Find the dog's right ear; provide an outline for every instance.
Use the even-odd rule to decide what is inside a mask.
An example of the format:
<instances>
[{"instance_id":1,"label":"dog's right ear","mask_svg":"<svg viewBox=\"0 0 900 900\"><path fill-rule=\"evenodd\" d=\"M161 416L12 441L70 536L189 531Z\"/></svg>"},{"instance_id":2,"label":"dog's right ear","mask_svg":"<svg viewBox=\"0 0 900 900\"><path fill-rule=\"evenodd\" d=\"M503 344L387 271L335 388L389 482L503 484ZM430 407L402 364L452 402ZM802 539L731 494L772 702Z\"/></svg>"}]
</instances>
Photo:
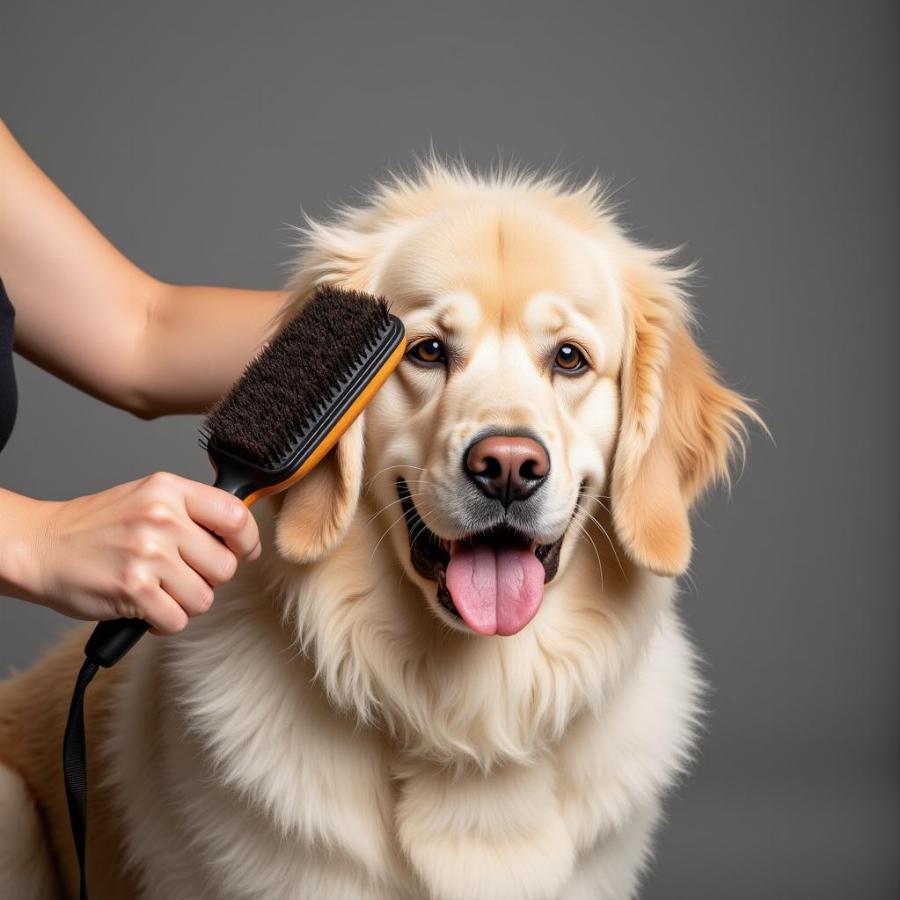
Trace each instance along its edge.
<instances>
[{"instance_id":1,"label":"dog's right ear","mask_svg":"<svg viewBox=\"0 0 900 900\"><path fill-rule=\"evenodd\" d=\"M306 563L322 558L340 542L352 522L360 497L364 464L364 411L341 437L337 444L313 470L276 500L280 507L276 523L276 545L282 556L299 563ZM319 287L326 285L372 293L376 261L383 239L381 218L373 208L345 210L334 223L326 224L308 219L304 232L301 251L290 282L293 298L280 314L282 321L288 321Z\"/></svg>"},{"instance_id":2,"label":"dog's right ear","mask_svg":"<svg viewBox=\"0 0 900 900\"><path fill-rule=\"evenodd\" d=\"M281 555L295 563L308 563L322 558L338 544L348 529L356 512L362 487L364 444L363 412L340 438L337 444L313 470L281 496L280 510L276 520L276 546Z\"/></svg>"},{"instance_id":3,"label":"dog's right ear","mask_svg":"<svg viewBox=\"0 0 900 900\"><path fill-rule=\"evenodd\" d=\"M349 527L357 508L362 486L364 462L364 411L345 432L321 462L301 480L275 499L278 510L275 533L277 549L282 556L296 563L307 563L322 558L340 542ZM289 320L309 298L319 284L327 282L338 283L336 279L315 279L313 262L307 254L307 265L294 277L295 297L280 314L282 322ZM340 287L357 287L343 279Z\"/></svg>"}]
</instances>

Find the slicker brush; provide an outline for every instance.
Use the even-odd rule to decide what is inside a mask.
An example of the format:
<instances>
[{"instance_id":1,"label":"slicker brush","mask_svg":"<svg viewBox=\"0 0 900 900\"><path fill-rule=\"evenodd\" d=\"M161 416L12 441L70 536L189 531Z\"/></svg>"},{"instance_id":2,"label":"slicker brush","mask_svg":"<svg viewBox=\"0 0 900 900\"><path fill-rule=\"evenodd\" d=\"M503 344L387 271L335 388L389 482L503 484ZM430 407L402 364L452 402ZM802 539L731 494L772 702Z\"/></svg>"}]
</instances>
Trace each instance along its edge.
<instances>
[{"instance_id":1,"label":"slicker brush","mask_svg":"<svg viewBox=\"0 0 900 900\"><path fill-rule=\"evenodd\" d=\"M248 507L261 497L285 490L311 471L325 456L370 401L400 361L405 349L405 333L401 321L389 313L386 302L364 293L327 286L320 288L265 346L226 395L209 412L201 432L201 445L206 449L216 473L214 485L240 498ZM99 667L112 667L150 627L141 619L120 619L98 623L85 647L86 658L76 682L64 738L65 783L71 823L81 875L81 899L87 900L84 854L87 816L86 768L83 711L84 690Z\"/></svg>"}]
</instances>

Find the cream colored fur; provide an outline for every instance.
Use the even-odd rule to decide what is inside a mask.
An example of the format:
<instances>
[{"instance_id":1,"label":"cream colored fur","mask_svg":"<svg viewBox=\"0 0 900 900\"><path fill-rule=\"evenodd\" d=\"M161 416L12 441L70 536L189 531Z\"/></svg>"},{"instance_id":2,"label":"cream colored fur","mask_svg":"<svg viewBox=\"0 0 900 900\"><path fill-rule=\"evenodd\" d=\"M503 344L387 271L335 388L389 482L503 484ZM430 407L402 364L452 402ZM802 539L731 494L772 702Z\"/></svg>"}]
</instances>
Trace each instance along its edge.
<instances>
[{"instance_id":1,"label":"cream colored fur","mask_svg":"<svg viewBox=\"0 0 900 900\"><path fill-rule=\"evenodd\" d=\"M0 766L0 882L3 888L2 896L22 900L43 900L54 895L56 880L34 801L20 775L4 766Z\"/></svg>"},{"instance_id":2,"label":"cream colored fur","mask_svg":"<svg viewBox=\"0 0 900 900\"><path fill-rule=\"evenodd\" d=\"M449 376L405 363L321 467L284 497L257 508L266 554L218 593L214 608L176 639L148 639L115 671L101 708L111 726L99 741L96 790L121 837L121 856L101 861L113 883L94 899L117 897L116 873L136 878L142 900L350 900L625 900L636 895L665 792L690 758L700 685L675 606L675 582L690 556L689 505L711 478L722 476L748 406L720 383L690 335L682 279L661 254L638 246L614 223L595 184L572 190L556 180L504 175L480 178L458 168L434 165L375 191L368 206L346 212L332 225L310 223L294 283L299 304L317 283L329 281L386 294L414 338L439 328L453 333L461 363ZM435 601L434 585L414 573L393 481L404 473L425 522L442 536L451 536L460 519L453 505L459 454L473 433L490 423L529 426L546 440L554 466L539 527L548 539L566 531L561 564L535 619L514 637L479 637L448 618ZM48 826L48 844L69 886L73 867L62 851L60 803L49 799L39 770L0 744L10 769L0 768L0 878L30 882L17 897L41 896L34 860L34 813L20 832L10 824L34 803L10 768L22 772ZM590 375L559 382L543 366L544 345L560 337L584 342L594 363ZM28 673L0 694L0 710L9 722L39 681Z\"/></svg>"}]
</instances>

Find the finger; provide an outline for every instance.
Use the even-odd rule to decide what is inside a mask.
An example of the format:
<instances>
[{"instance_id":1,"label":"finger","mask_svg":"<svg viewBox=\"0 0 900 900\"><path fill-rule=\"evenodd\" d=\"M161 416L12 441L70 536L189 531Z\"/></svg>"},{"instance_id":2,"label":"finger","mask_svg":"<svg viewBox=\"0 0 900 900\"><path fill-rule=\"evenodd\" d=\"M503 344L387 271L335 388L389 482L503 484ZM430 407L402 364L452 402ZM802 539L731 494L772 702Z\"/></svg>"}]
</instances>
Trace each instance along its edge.
<instances>
[{"instance_id":1,"label":"finger","mask_svg":"<svg viewBox=\"0 0 900 900\"><path fill-rule=\"evenodd\" d=\"M188 514L193 521L220 536L229 548L241 559L249 555L260 541L256 522L246 506L239 500L223 490L194 482L190 482L184 493L185 507Z\"/></svg>"},{"instance_id":2,"label":"finger","mask_svg":"<svg viewBox=\"0 0 900 900\"><path fill-rule=\"evenodd\" d=\"M184 534L179 536L178 549L182 559L199 577L214 587L224 583L231 579L235 573L238 563L237 557L230 549L204 529L196 525L186 527Z\"/></svg>"},{"instance_id":3,"label":"finger","mask_svg":"<svg viewBox=\"0 0 900 900\"><path fill-rule=\"evenodd\" d=\"M188 625L188 615L178 602L160 586L152 596L142 604L142 611L140 616L151 625L151 631L156 634L163 635L169 635L179 633Z\"/></svg>"},{"instance_id":4,"label":"finger","mask_svg":"<svg viewBox=\"0 0 900 900\"><path fill-rule=\"evenodd\" d=\"M187 564L180 559L166 570L161 577L160 586L184 611L188 617L194 617L207 611L213 603L214 593L212 586Z\"/></svg>"}]
</instances>

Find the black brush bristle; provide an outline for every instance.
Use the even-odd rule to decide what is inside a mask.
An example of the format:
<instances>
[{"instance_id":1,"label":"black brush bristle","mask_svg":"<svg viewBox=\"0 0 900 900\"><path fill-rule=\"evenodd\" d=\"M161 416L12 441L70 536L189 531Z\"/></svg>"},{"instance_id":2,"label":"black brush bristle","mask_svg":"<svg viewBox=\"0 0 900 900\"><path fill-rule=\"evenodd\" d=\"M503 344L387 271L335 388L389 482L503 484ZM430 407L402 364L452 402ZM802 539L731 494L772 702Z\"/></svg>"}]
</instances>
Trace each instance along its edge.
<instances>
[{"instance_id":1,"label":"black brush bristle","mask_svg":"<svg viewBox=\"0 0 900 900\"><path fill-rule=\"evenodd\" d=\"M364 293L326 286L319 289L247 367L233 387L209 412L202 433L201 444L208 449L211 444L255 466L276 470L283 465L304 434L309 432L337 399L363 363L390 331L395 320L389 315L386 301Z\"/></svg>"}]
</instances>

